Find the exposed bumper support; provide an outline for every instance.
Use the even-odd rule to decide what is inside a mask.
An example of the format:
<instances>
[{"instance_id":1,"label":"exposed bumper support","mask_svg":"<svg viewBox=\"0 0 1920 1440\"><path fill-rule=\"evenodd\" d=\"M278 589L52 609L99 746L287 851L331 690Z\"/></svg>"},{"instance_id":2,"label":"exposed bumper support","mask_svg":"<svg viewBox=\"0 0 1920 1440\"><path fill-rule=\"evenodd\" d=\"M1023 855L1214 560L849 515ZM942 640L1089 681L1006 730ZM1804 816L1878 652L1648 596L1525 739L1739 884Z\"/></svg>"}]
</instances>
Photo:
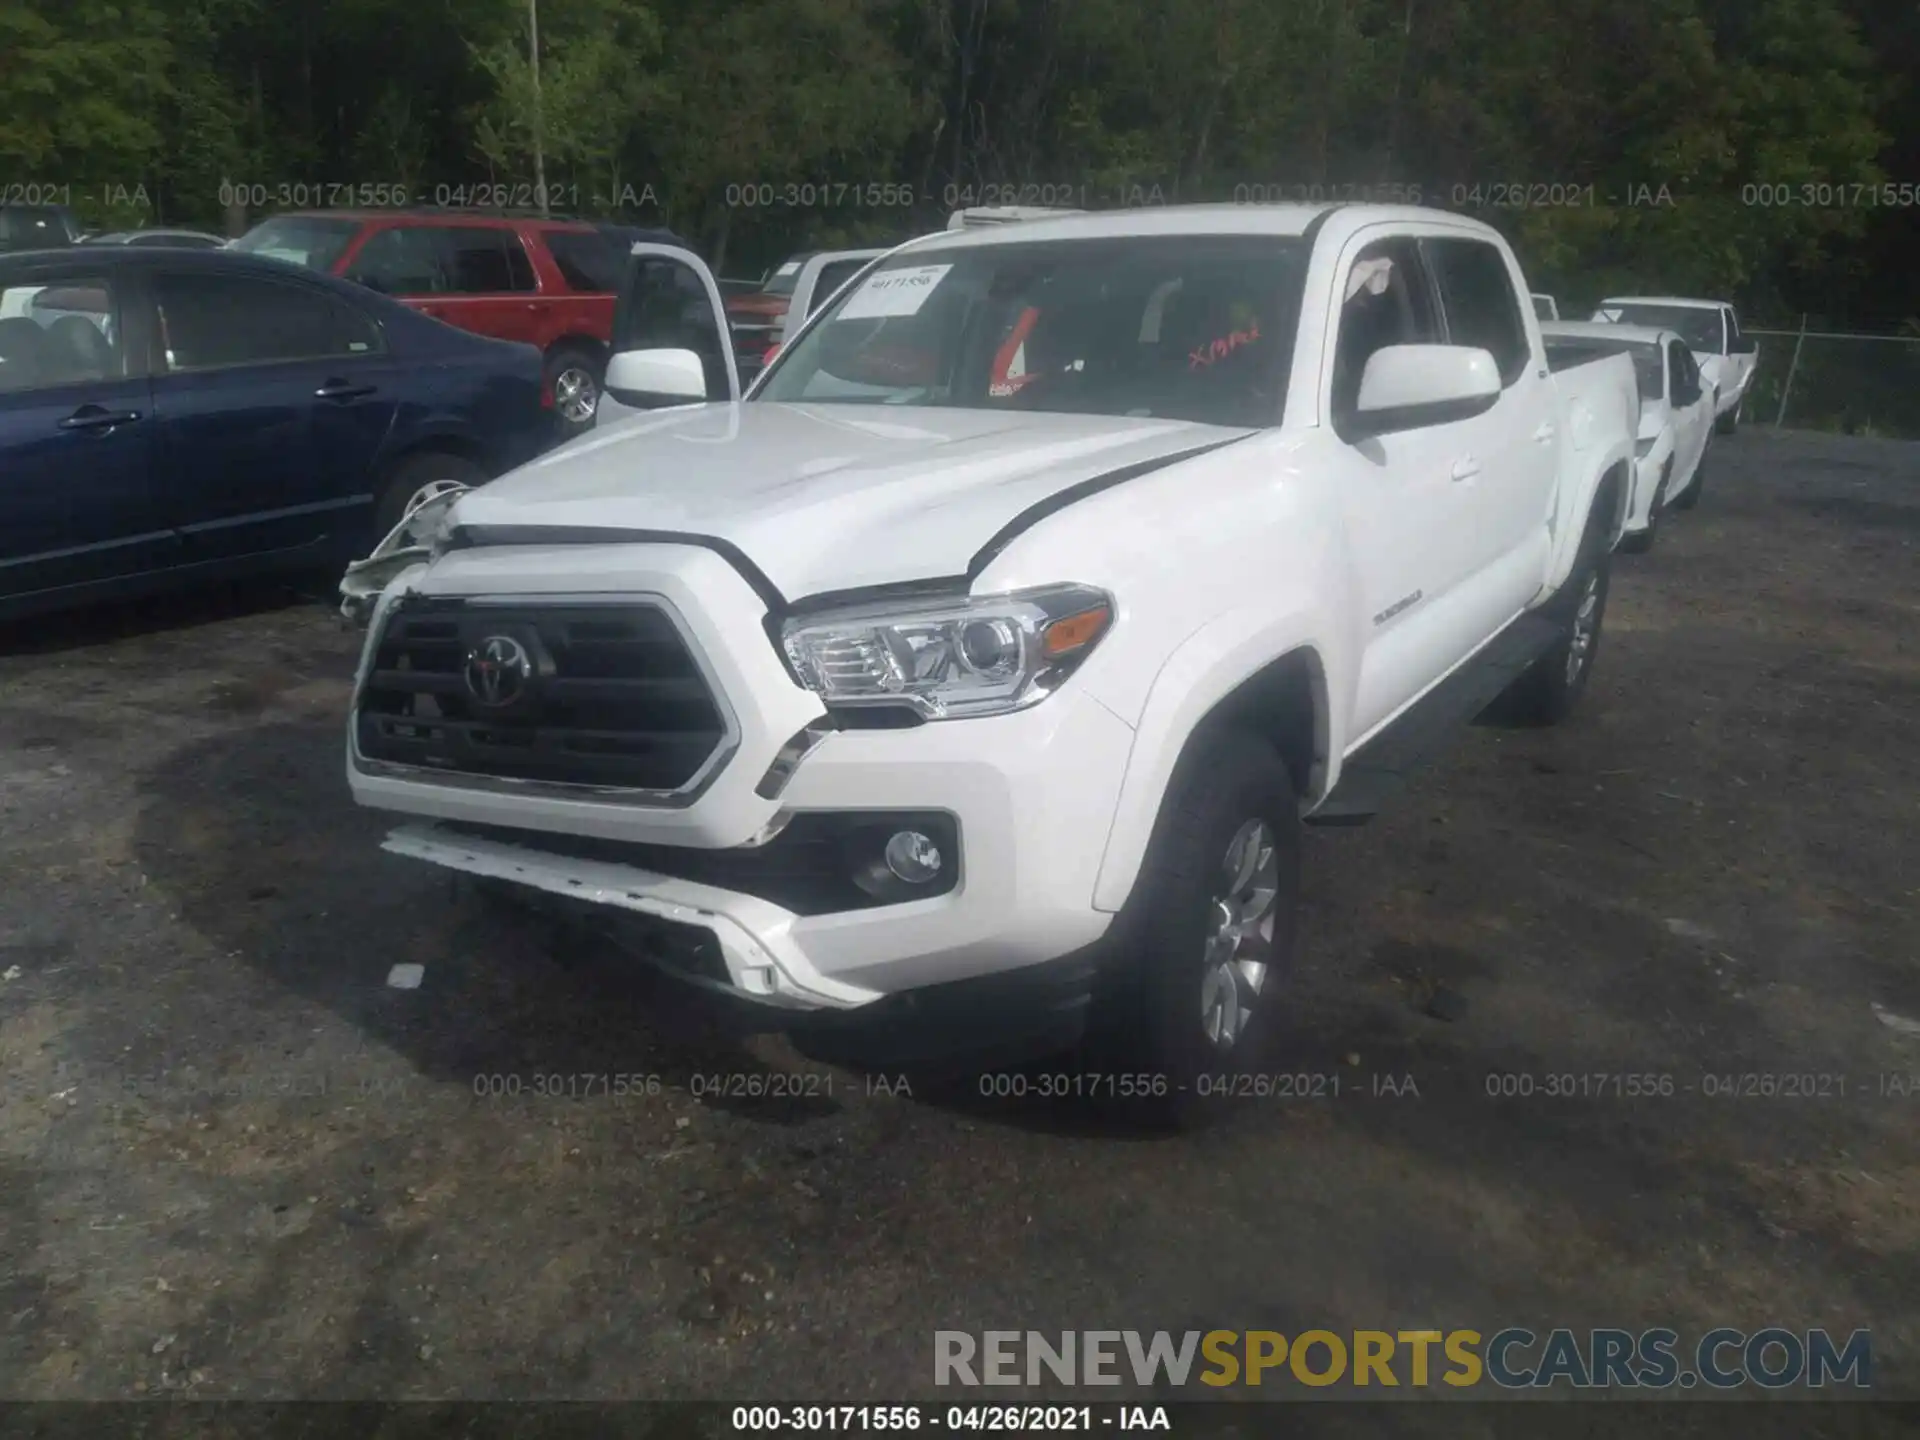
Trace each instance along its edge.
<instances>
[{"instance_id":1,"label":"exposed bumper support","mask_svg":"<svg viewBox=\"0 0 1920 1440\"><path fill-rule=\"evenodd\" d=\"M837 981L814 970L794 946L781 944L796 917L785 909L762 900L616 863L560 857L527 847L449 833L432 824L420 824L397 828L384 840L382 849L473 875L526 885L572 901L603 905L711 931L724 955L731 993L766 1004L797 1010L858 1008L880 998L878 993Z\"/></svg>"}]
</instances>

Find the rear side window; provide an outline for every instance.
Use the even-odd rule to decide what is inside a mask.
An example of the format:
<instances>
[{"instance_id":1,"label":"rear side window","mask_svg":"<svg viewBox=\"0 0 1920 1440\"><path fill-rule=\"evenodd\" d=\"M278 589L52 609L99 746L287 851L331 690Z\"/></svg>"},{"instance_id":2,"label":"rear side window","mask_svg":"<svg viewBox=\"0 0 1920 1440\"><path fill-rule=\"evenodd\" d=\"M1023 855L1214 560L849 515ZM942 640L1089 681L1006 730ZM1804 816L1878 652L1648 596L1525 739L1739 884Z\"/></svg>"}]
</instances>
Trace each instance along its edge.
<instances>
[{"instance_id":1,"label":"rear side window","mask_svg":"<svg viewBox=\"0 0 1920 1440\"><path fill-rule=\"evenodd\" d=\"M1409 237L1378 242L1361 250L1349 271L1336 339L1331 401L1334 416L1353 415L1367 362L1379 350L1395 345L1441 343L1442 332L1429 278L1417 243Z\"/></svg>"},{"instance_id":2,"label":"rear side window","mask_svg":"<svg viewBox=\"0 0 1920 1440\"><path fill-rule=\"evenodd\" d=\"M447 293L453 288L440 248L436 243L433 230L423 227L399 226L378 230L368 238L347 268L345 277L389 296L417 296Z\"/></svg>"},{"instance_id":3,"label":"rear side window","mask_svg":"<svg viewBox=\"0 0 1920 1440\"><path fill-rule=\"evenodd\" d=\"M438 242L453 294L493 294L530 292L534 289L532 269L517 235L510 231L485 227L422 227Z\"/></svg>"},{"instance_id":4,"label":"rear side window","mask_svg":"<svg viewBox=\"0 0 1920 1440\"><path fill-rule=\"evenodd\" d=\"M112 282L106 275L62 277L49 283L0 286L0 394L119 378L125 375L124 356L116 317L117 301Z\"/></svg>"},{"instance_id":5,"label":"rear side window","mask_svg":"<svg viewBox=\"0 0 1920 1440\"><path fill-rule=\"evenodd\" d=\"M153 286L167 370L174 372L369 355L380 350L380 334L372 322L337 298L314 289L256 277L215 274L157 274Z\"/></svg>"},{"instance_id":6,"label":"rear side window","mask_svg":"<svg viewBox=\"0 0 1920 1440\"><path fill-rule=\"evenodd\" d=\"M618 293L620 278L619 253L614 244L597 233L562 231L544 231L542 237L568 288L582 293Z\"/></svg>"},{"instance_id":7,"label":"rear side window","mask_svg":"<svg viewBox=\"0 0 1920 1440\"><path fill-rule=\"evenodd\" d=\"M1450 344L1483 348L1494 356L1504 385L1512 385L1523 373L1529 361L1529 346L1520 303L1501 252L1493 245L1480 240L1445 238L1424 241L1442 297Z\"/></svg>"}]
</instances>

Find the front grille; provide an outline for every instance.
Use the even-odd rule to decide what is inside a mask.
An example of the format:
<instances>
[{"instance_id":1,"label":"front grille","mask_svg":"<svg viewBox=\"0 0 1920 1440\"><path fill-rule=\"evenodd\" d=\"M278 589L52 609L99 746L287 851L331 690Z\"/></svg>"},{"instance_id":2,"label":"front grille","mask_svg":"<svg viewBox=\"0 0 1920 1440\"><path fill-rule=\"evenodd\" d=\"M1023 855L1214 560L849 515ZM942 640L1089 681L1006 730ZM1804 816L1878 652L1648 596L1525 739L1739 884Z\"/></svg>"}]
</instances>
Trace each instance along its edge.
<instances>
[{"instance_id":1,"label":"front grille","mask_svg":"<svg viewBox=\"0 0 1920 1440\"><path fill-rule=\"evenodd\" d=\"M689 786L727 740L728 723L688 644L667 612L655 603L520 605L483 604L446 597L414 597L395 606L383 625L355 716L359 754L369 760L471 776L668 792Z\"/></svg>"}]
</instances>

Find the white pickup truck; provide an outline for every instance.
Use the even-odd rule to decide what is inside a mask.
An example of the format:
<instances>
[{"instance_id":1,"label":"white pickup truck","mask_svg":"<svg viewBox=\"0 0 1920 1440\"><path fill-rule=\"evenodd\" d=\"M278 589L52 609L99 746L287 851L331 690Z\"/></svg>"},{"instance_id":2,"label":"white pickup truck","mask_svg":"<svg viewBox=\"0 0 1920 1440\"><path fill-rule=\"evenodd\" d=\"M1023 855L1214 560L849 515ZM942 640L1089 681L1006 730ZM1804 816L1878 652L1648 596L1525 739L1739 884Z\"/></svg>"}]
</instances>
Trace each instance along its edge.
<instances>
[{"instance_id":1,"label":"white pickup truck","mask_svg":"<svg viewBox=\"0 0 1920 1440\"><path fill-rule=\"evenodd\" d=\"M415 818L386 839L391 852L558 897L688 979L762 1007L773 1027L858 1036L865 1056L1091 1040L1140 1085L1182 1095L1252 1063L1292 948L1301 823L1365 820L1425 745L1500 699L1513 717L1550 723L1574 705L1592 668L1633 469L1639 401L1631 360L1616 354L1552 371L1514 255L1488 225L1419 207L1159 207L928 235L898 248L800 328L743 403L698 404L732 394L717 287L692 254L668 256L712 313L671 306L649 348L616 355L607 382L629 404L667 407L606 425L489 485L424 506L344 587L370 626L354 694L345 769L358 802Z\"/></svg>"},{"instance_id":2,"label":"white pickup truck","mask_svg":"<svg viewBox=\"0 0 1920 1440\"><path fill-rule=\"evenodd\" d=\"M1595 321L1674 331L1686 341L1700 370L1706 390L1712 398L1716 433L1731 434L1737 429L1745 397L1757 366L1758 342L1741 332L1734 308L1725 301L1661 296L1624 296L1604 299L1591 317Z\"/></svg>"}]
</instances>

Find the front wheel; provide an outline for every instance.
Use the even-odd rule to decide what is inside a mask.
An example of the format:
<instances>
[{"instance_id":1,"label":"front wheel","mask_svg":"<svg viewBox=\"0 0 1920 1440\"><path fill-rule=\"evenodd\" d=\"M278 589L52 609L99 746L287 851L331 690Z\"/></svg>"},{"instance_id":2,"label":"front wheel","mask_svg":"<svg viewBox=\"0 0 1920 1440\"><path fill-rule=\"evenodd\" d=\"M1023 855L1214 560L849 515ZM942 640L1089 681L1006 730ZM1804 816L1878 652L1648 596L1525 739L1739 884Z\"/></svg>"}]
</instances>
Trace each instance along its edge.
<instances>
[{"instance_id":1,"label":"front wheel","mask_svg":"<svg viewBox=\"0 0 1920 1440\"><path fill-rule=\"evenodd\" d=\"M1132 895L1117 919L1093 1015L1092 1043L1123 1071L1165 1078L1164 1093L1154 1107L1155 1118L1189 1126L1221 1110L1214 1091L1231 1092L1231 1078L1254 1071L1270 1037L1278 986L1294 951L1300 848L1297 792L1286 766L1269 746L1249 734L1230 731L1193 745L1176 772Z\"/></svg>"},{"instance_id":2,"label":"front wheel","mask_svg":"<svg viewBox=\"0 0 1920 1440\"><path fill-rule=\"evenodd\" d=\"M433 452L411 457L400 465L386 481L376 502L374 543L378 542L392 532L402 519L427 501L447 492L472 488L486 482L486 472L472 462L455 455Z\"/></svg>"},{"instance_id":3,"label":"front wheel","mask_svg":"<svg viewBox=\"0 0 1920 1440\"><path fill-rule=\"evenodd\" d=\"M1640 531L1623 535L1617 547L1622 553L1643 554L1652 550L1657 538L1660 520L1668 505L1667 488L1671 473L1670 465L1658 483L1655 494L1650 501L1646 526Z\"/></svg>"},{"instance_id":4,"label":"front wheel","mask_svg":"<svg viewBox=\"0 0 1920 1440\"><path fill-rule=\"evenodd\" d=\"M1690 511L1698 504L1706 477L1705 467L1707 455L1703 452L1685 489L1672 499L1670 508L1682 511Z\"/></svg>"}]
</instances>

